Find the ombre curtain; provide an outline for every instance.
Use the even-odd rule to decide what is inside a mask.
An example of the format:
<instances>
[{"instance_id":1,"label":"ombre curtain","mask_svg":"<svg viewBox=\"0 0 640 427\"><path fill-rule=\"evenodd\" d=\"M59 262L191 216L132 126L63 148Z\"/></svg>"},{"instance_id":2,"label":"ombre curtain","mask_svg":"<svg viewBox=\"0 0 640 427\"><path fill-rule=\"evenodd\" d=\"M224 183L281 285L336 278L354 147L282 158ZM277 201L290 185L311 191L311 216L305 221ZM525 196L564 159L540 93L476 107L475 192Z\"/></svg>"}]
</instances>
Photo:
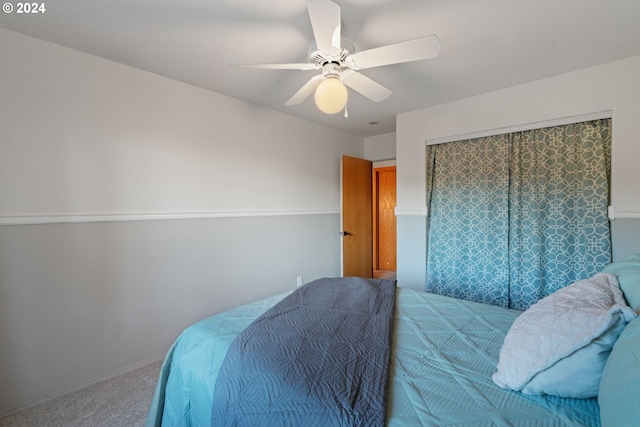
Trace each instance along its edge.
<instances>
[{"instance_id":1,"label":"ombre curtain","mask_svg":"<svg viewBox=\"0 0 640 427\"><path fill-rule=\"evenodd\" d=\"M436 145L427 145L427 202L429 206L426 291L486 303L524 310L540 299L573 282L597 274L611 259L611 244L608 217L611 138L609 119L599 120Z\"/></svg>"}]
</instances>

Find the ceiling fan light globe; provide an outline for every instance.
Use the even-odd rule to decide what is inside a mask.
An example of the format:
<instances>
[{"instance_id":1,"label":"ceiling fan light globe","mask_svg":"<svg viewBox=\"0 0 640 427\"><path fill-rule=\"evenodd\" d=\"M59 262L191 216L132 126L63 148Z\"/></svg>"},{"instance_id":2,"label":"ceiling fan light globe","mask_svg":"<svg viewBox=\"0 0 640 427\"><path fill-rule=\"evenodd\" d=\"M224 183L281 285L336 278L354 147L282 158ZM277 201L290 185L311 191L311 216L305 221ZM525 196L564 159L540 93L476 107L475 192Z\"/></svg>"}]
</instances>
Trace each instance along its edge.
<instances>
[{"instance_id":1,"label":"ceiling fan light globe","mask_svg":"<svg viewBox=\"0 0 640 427\"><path fill-rule=\"evenodd\" d=\"M328 77L322 81L315 91L314 99L317 106L321 111L327 114L336 114L345 108L348 100L348 91L344 84L336 77Z\"/></svg>"}]
</instances>

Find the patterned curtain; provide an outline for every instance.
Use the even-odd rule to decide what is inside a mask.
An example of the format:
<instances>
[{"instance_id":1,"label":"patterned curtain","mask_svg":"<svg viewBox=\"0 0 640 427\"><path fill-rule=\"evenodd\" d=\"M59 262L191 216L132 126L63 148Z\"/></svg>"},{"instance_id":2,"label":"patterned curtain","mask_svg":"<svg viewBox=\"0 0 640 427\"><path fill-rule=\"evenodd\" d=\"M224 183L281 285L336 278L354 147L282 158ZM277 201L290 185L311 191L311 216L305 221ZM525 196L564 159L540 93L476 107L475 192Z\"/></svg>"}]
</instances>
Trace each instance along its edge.
<instances>
[{"instance_id":1,"label":"patterned curtain","mask_svg":"<svg viewBox=\"0 0 640 427\"><path fill-rule=\"evenodd\" d=\"M588 278L601 271L611 260L611 246L607 207L609 202L610 152L610 119L593 121L522 132L512 134L510 216L510 307L525 309L540 299L577 280Z\"/></svg>"},{"instance_id":2,"label":"patterned curtain","mask_svg":"<svg viewBox=\"0 0 640 427\"><path fill-rule=\"evenodd\" d=\"M607 214L610 168L610 119L595 121L427 146L427 202L429 206L426 291L487 303L524 310L541 298L577 280L589 277L598 272L610 261L611 247Z\"/></svg>"},{"instance_id":3,"label":"patterned curtain","mask_svg":"<svg viewBox=\"0 0 640 427\"><path fill-rule=\"evenodd\" d=\"M427 146L427 154L430 167L427 182L428 190L427 199L430 215L427 254L427 291L506 307L508 300L509 264L507 254L508 246L509 142L507 134L473 140Z\"/></svg>"}]
</instances>

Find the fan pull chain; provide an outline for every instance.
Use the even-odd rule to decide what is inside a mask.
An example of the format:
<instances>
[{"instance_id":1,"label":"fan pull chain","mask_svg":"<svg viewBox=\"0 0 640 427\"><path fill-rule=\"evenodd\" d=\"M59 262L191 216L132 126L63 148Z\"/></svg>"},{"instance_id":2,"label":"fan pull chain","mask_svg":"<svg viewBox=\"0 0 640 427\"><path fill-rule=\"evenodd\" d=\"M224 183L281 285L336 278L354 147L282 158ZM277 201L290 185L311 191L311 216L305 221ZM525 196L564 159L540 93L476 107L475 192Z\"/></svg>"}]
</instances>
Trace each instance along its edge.
<instances>
[{"instance_id":1,"label":"fan pull chain","mask_svg":"<svg viewBox=\"0 0 640 427\"><path fill-rule=\"evenodd\" d=\"M348 114L347 105L345 105L344 112L344 117L347 118L348 118Z\"/></svg>"}]
</instances>

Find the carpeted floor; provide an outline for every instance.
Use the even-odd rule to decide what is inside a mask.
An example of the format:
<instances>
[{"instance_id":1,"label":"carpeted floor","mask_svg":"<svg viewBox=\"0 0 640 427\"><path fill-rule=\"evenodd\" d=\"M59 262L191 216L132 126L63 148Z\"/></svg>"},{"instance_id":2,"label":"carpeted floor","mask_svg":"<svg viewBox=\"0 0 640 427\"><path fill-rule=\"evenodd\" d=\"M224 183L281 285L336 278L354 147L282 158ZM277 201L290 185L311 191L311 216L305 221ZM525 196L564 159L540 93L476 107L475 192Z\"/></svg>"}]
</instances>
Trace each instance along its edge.
<instances>
[{"instance_id":1,"label":"carpeted floor","mask_svg":"<svg viewBox=\"0 0 640 427\"><path fill-rule=\"evenodd\" d=\"M127 427L144 426L162 362L159 361L128 373L63 396L0 420L0 427Z\"/></svg>"}]
</instances>

